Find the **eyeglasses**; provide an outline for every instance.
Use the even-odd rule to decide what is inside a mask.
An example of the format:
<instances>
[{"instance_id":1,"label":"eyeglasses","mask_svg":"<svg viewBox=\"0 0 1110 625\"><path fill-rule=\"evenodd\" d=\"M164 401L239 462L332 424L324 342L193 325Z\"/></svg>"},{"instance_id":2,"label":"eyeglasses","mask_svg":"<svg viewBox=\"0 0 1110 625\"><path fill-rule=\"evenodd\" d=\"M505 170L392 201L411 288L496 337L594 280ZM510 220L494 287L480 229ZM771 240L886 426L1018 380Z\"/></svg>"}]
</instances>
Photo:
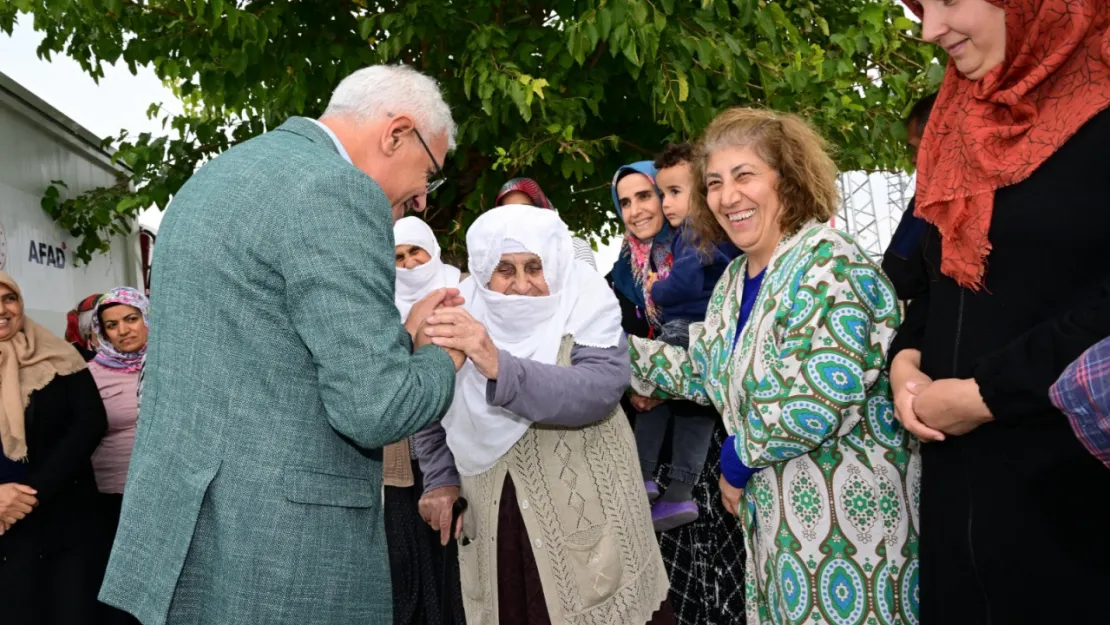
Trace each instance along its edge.
<instances>
[{"instance_id":1,"label":"eyeglasses","mask_svg":"<svg viewBox=\"0 0 1110 625\"><path fill-rule=\"evenodd\" d=\"M413 130L420 143L428 155L435 169L433 176L427 183L426 190L426 194L431 194L443 185L446 181L446 177L442 169L418 130L414 126Z\"/></svg>"}]
</instances>

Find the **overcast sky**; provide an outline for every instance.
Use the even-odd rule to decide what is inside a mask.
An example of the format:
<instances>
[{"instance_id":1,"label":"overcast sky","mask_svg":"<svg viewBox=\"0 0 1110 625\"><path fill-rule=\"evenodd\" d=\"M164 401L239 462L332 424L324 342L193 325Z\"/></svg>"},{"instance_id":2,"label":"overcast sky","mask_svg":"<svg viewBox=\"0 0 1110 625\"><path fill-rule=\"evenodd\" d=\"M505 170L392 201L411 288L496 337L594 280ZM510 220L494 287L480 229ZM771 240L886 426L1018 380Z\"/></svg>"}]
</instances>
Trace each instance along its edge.
<instances>
[{"instance_id":1,"label":"overcast sky","mask_svg":"<svg viewBox=\"0 0 1110 625\"><path fill-rule=\"evenodd\" d=\"M98 84L82 70L78 63L63 55L56 56L49 62L39 59L36 50L43 36L33 30L31 18L23 14L10 37L0 33L0 71L99 137L114 136L123 128L134 134L142 132L162 133L160 124L146 117L147 109L152 102L161 102L170 110L180 112L180 105L171 91L164 87L151 70L142 68L138 75L132 75L123 63L105 69L105 76ZM154 208L140 218L143 224L158 225L161 213Z\"/></svg>"}]
</instances>

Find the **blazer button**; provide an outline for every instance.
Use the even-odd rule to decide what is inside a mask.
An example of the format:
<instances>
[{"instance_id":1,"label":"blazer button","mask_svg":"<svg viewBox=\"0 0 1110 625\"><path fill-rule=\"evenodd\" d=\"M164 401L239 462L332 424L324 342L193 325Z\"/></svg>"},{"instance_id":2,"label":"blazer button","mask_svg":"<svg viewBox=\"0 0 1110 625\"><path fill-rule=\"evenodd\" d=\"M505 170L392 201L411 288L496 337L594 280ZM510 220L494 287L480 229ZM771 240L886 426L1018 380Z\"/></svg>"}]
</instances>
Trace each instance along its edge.
<instances>
[{"instance_id":1,"label":"blazer button","mask_svg":"<svg viewBox=\"0 0 1110 625\"><path fill-rule=\"evenodd\" d=\"M542 540L538 539L534 540L534 545L537 549L542 548L543 542L542 544Z\"/></svg>"},{"instance_id":2,"label":"blazer button","mask_svg":"<svg viewBox=\"0 0 1110 625\"><path fill-rule=\"evenodd\" d=\"M526 500L522 500L520 506L522 510L527 510L529 507L529 502Z\"/></svg>"}]
</instances>

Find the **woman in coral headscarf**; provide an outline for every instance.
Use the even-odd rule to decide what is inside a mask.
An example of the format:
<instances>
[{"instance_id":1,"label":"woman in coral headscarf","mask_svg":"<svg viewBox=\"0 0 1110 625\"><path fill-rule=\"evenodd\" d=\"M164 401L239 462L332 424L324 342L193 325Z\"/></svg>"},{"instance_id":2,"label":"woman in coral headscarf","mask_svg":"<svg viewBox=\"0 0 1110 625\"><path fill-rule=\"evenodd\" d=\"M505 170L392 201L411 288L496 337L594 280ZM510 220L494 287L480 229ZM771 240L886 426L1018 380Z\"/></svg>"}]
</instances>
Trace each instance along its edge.
<instances>
[{"instance_id":1,"label":"woman in coral headscarf","mask_svg":"<svg viewBox=\"0 0 1110 625\"><path fill-rule=\"evenodd\" d=\"M898 418L924 442L920 501L921 617L925 624L1020 624L1105 622L1098 598L1110 584L1110 543L1105 517L1093 507L1110 493L1110 474L1075 438L1066 419L1050 402L1049 388L1073 359L1110 333L1110 265L1105 261L1110 219L1106 148L1110 141L1110 3L1103 0L914 0L906 2L923 20L923 37L946 50L951 60L919 154L918 214L932 224L921 246L933 277L926 296L913 301L895 344L892 377Z\"/></svg>"}]
</instances>

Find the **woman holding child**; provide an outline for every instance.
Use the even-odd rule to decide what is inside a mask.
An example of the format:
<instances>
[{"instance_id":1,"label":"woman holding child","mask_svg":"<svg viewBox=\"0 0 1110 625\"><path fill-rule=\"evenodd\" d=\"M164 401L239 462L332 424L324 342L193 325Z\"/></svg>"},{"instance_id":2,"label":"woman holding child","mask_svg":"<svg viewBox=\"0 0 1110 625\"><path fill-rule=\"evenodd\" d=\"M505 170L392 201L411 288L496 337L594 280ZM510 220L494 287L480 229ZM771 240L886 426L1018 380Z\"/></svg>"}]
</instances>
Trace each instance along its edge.
<instances>
[{"instance_id":1,"label":"woman holding child","mask_svg":"<svg viewBox=\"0 0 1110 625\"><path fill-rule=\"evenodd\" d=\"M725 433L715 410L686 401L666 401L632 395L629 404L636 410L635 429L644 487L653 503L652 515L671 582L671 597L679 623L686 625L731 625L743 619L743 573L736 563L743 561L743 537L735 517L721 509L716 462ZM609 279L622 306L622 326L631 336L682 336L690 322L702 319L714 283L728 262L727 251L707 256L705 262L675 229L682 230L694 181L690 166L692 153L688 145L669 146L655 164L645 161L620 168L614 177L613 194L615 208L626 224L627 231L621 255ZM670 449L663 449L669 424L672 428ZM668 479L664 491L660 485L665 475ZM668 450L670 463L660 457Z\"/></svg>"},{"instance_id":2,"label":"woman holding child","mask_svg":"<svg viewBox=\"0 0 1110 625\"><path fill-rule=\"evenodd\" d=\"M747 542L746 581L748 623L804 623L822 620L831 623L917 623L918 586L916 511L919 463L911 460L910 439L894 418L885 368L887 349L900 320L894 289L867 255L849 237L823 224L836 212L836 169L821 138L797 117L739 108L721 113L706 131L694 166L706 188L704 200L697 197L690 218L704 245L729 240L746 254L731 264L715 289L703 323L692 326L688 348L632 337L633 386L640 394L690 399L719 409L732 433L722 451L722 498L741 517Z\"/></svg>"}]
</instances>

